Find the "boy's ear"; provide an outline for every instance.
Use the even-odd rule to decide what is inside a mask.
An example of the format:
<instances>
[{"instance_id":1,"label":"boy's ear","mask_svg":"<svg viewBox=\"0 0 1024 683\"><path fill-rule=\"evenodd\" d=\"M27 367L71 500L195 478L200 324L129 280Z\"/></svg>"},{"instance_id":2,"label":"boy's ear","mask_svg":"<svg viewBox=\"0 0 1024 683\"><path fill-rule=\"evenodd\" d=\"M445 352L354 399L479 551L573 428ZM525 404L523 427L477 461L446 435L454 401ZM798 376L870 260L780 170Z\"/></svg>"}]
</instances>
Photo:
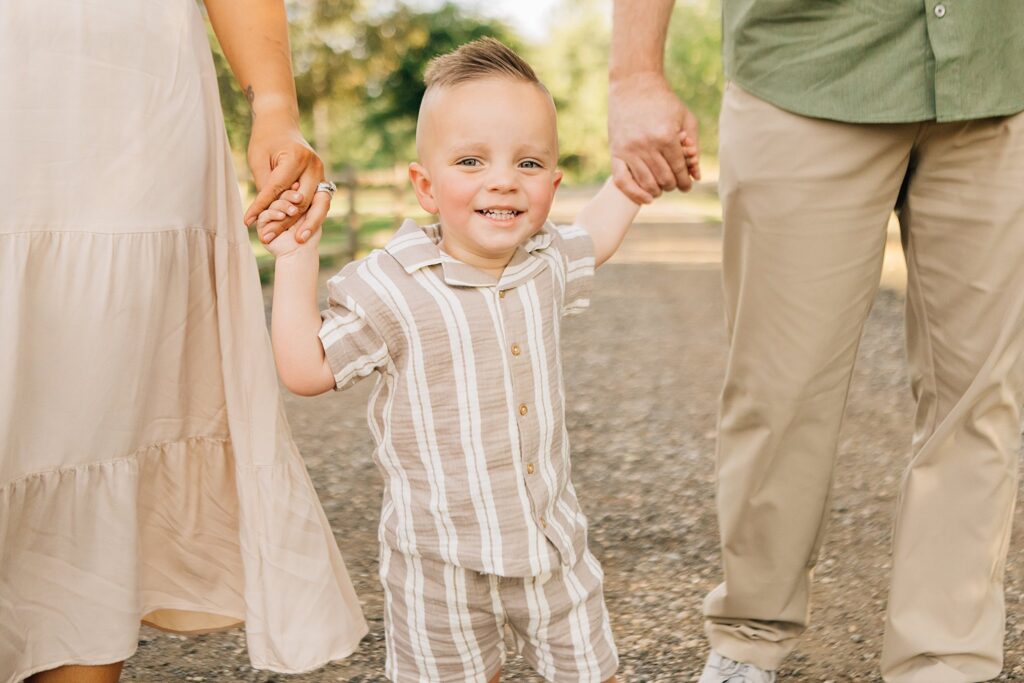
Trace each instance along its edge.
<instances>
[{"instance_id":1,"label":"boy's ear","mask_svg":"<svg viewBox=\"0 0 1024 683\"><path fill-rule=\"evenodd\" d=\"M427 213L434 214L438 213L437 205L432 192L432 184L427 169L417 162L412 162L409 166L408 173L420 205Z\"/></svg>"},{"instance_id":2,"label":"boy's ear","mask_svg":"<svg viewBox=\"0 0 1024 683\"><path fill-rule=\"evenodd\" d=\"M563 172L560 170L556 170L554 175L553 190L557 190L563 178Z\"/></svg>"}]
</instances>

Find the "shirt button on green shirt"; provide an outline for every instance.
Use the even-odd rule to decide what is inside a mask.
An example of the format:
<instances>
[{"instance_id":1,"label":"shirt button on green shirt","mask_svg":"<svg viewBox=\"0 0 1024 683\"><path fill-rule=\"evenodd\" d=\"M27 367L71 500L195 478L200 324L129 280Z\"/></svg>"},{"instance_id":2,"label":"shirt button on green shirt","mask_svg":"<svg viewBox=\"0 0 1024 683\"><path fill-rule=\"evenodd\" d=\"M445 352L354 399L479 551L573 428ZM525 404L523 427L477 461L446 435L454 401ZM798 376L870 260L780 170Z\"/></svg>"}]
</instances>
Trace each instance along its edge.
<instances>
[{"instance_id":1,"label":"shirt button on green shirt","mask_svg":"<svg viewBox=\"0 0 1024 683\"><path fill-rule=\"evenodd\" d=\"M953 121L1008 115L1024 110L1024 0L723 0L723 48L726 76L745 90L784 109L802 115L856 123L897 123L932 120Z\"/></svg>"}]
</instances>

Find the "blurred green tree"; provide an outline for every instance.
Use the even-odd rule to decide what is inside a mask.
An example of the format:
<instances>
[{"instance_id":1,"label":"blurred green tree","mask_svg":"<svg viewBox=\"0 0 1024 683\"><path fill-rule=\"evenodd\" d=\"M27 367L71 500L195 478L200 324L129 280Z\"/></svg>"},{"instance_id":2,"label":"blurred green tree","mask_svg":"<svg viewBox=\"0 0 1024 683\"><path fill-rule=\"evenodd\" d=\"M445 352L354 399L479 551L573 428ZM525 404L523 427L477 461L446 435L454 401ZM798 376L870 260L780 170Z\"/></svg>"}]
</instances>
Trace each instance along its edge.
<instances>
[{"instance_id":1,"label":"blurred green tree","mask_svg":"<svg viewBox=\"0 0 1024 683\"><path fill-rule=\"evenodd\" d=\"M287 0L289 26L297 93L304 127L311 142L333 167L351 164L361 167L388 166L414 155L415 122L424 89L421 79L429 59L482 36L492 36L520 49L520 40L505 23L471 14L450 1L433 11L419 11L399 2L382 14L378 5L370 12L363 0ZM227 63L214 41L214 55L229 134L235 148L244 148L250 125L247 104L232 76Z\"/></svg>"},{"instance_id":2,"label":"blurred green tree","mask_svg":"<svg viewBox=\"0 0 1024 683\"><path fill-rule=\"evenodd\" d=\"M535 66L541 79L550 90L558 110L560 154L560 165L570 181L594 181L608 176L610 162L607 147L607 74L610 43L610 17L605 2L598 0L563 0L552 12L549 37L526 55Z\"/></svg>"},{"instance_id":3,"label":"blurred green tree","mask_svg":"<svg viewBox=\"0 0 1024 683\"><path fill-rule=\"evenodd\" d=\"M414 157L415 122L423 90L422 75L430 59L473 39L490 35L510 45L530 60L550 90L558 107L562 166L572 181L595 181L609 174L606 133L608 52L610 44L610 15L607 0L563 0L551 14L549 37L535 44L525 44L509 26L498 20L477 16L451 1L432 11L417 10L401 2L385 5L358 0L287 0L296 85L304 132L335 172L348 164L358 168L389 167ZM717 144L717 119L723 83L720 53L720 0L680 0L674 10L666 51L666 72L672 85L699 118L703 154L714 156ZM250 125L248 105L215 41L211 39L228 133L239 160L243 161Z\"/></svg>"},{"instance_id":4,"label":"blurred green tree","mask_svg":"<svg viewBox=\"0 0 1024 683\"><path fill-rule=\"evenodd\" d=\"M703 156L717 156L718 136L718 118L725 81L721 57L721 11L720 0L686 0L677 4L674 10L668 33L665 60L665 70L670 84L699 120L700 129L700 143Z\"/></svg>"},{"instance_id":5,"label":"blurred green tree","mask_svg":"<svg viewBox=\"0 0 1024 683\"><path fill-rule=\"evenodd\" d=\"M401 4L366 28L367 44L372 52L381 56L375 72L366 84L363 117L368 142L375 146L371 164L390 165L415 158L415 128L420 102L424 93L423 76L429 61L436 56L452 51L467 42L486 36L497 38L514 49L522 50L521 41L507 25L502 22L468 13L449 1L434 11L418 11Z\"/></svg>"},{"instance_id":6,"label":"blurred green tree","mask_svg":"<svg viewBox=\"0 0 1024 683\"><path fill-rule=\"evenodd\" d=\"M298 103L310 141L329 163L332 158L332 138L352 126L351 118L341 115L358 107L359 93L368 76L374 60L366 46L364 4L361 0L287 0L290 39Z\"/></svg>"}]
</instances>

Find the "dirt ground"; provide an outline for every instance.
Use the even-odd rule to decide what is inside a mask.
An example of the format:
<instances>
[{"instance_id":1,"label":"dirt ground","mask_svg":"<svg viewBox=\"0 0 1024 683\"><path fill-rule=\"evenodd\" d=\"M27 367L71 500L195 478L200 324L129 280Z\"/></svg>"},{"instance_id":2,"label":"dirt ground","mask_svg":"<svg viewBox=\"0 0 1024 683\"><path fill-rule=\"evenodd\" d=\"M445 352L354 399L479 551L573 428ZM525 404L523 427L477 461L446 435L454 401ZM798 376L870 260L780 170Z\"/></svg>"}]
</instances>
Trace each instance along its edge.
<instances>
[{"instance_id":1,"label":"dirt ground","mask_svg":"<svg viewBox=\"0 0 1024 683\"><path fill-rule=\"evenodd\" d=\"M607 603L621 657L620 680L638 682L695 681L706 656L700 613L701 598L719 581L719 547L713 503L713 457L716 402L724 370L725 334L717 256L718 226L698 222L681 225L637 225L617 261L600 269L590 312L567 321L564 334L565 376L576 485L591 525L591 547L605 567ZM889 564L890 525L899 479L906 460L913 416L903 354L902 295L898 289L881 289L865 331L841 439L830 530L820 560L814 592L813 626L779 674L785 682L876 682ZM306 675L286 677L249 668L240 631L186 639L144 629L137 654L127 665L123 681L232 681L359 682L384 681L381 593L377 578L376 526L382 481L370 459L372 447L365 421L365 401L371 387L368 382L347 392L310 399L286 399L295 437L307 461L370 623L370 633L354 657ZM1024 681L1024 530L1018 510L1008 565L1006 663L1001 681ZM513 658L505 673L505 681L540 682Z\"/></svg>"}]
</instances>

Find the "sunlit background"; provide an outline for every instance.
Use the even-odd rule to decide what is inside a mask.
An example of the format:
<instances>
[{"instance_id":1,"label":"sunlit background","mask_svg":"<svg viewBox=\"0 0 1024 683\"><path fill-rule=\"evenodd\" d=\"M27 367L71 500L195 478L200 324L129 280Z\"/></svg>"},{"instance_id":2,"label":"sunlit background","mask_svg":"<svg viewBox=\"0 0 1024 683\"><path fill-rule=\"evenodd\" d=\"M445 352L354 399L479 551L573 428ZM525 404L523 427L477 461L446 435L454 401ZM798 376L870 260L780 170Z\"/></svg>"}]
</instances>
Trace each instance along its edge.
<instances>
[{"instance_id":1,"label":"sunlit background","mask_svg":"<svg viewBox=\"0 0 1024 683\"><path fill-rule=\"evenodd\" d=\"M552 93L559 109L563 167L571 179L582 182L600 179L608 172L605 125L611 6L610 0L490 0L371 2L361 0L289 0L288 4L295 75L306 134L337 174L349 165L361 169L380 169L406 163L414 157L413 134L416 113L422 93L422 74L429 59L485 34L496 37L515 47L529 60ZM720 61L720 20L717 0L676 4L668 42L666 69L672 84L701 120L704 146L713 151L716 141L715 121L723 83ZM242 150L248 133L249 117L247 104L221 55L217 61L229 132L236 149Z\"/></svg>"},{"instance_id":2,"label":"sunlit background","mask_svg":"<svg viewBox=\"0 0 1024 683\"><path fill-rule=\"evenodd\" d=\"M607 99L607 69L611 28L611 0L410 0L385 2L364 0L288 0L293 63L304 132L325 161L329 177L340 185L322 247L325 257L349 257L379 244L403 216L421 217L406 176L407 164L415 158L414 133L416 116L423 91L422 75L429 60L477 37L494 36L516 49L531 63L555 99L559 114L560 166L567 176L553 218L571 218L572 210L610 173L606 129ZM720 55L720 13L718 0L694 0L676 3L667 41L666 70L671 84L698 117L706 168L713 170L719 100L724 83ZM249 107L211 33L227 127L244 193L253 191L244 158L250 123ZM696 198L697 210L715 218L716 205ZM262 265L270 263L256 246Z\"/></svg>"}]
</instances>

